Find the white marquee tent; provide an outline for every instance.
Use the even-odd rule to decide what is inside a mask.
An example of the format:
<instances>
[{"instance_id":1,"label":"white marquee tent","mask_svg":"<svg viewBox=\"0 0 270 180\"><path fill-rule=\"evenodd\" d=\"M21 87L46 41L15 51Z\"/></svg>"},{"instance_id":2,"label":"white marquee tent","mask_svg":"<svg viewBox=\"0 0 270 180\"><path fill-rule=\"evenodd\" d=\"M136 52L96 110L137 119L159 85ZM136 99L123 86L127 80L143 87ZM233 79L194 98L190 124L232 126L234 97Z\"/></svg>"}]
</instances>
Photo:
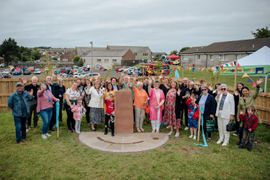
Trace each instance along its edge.
<instances>
[{"instance_id":1,"label":"white marquee tent","mask_svg":"<svg viewBox=\"0 0 270 180\"><path fill-rule=\"evenodd\" d=\"M238 62L240 65L241 66L265 66L270 65L270 48L266 46L263 47L255 52L238 60Z\"/></svg>"}]
</instances>

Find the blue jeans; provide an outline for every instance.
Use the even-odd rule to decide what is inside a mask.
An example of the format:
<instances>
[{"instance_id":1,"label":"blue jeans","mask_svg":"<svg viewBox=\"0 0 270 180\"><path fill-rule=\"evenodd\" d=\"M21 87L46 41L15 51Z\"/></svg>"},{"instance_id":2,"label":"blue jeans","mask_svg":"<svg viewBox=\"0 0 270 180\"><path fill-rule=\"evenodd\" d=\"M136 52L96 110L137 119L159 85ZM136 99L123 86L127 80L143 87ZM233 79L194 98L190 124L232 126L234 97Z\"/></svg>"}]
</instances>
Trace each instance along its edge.
<instances>
[{"instance_id":1,"label":"blue jeans","mask_svg":"<svg viewBox=\"0 0 270 180\"><path fill-rule=\"evenodd\" d=\"M18 143L22 141L22 140L26 138L26 121L27 117L15 117L14 115L14 121L16 133L16 142Z\"/></svg>"},{"instance_id":2,"label":"blue jeans","mask_svg":"<svg viewBox=\"0 0 270 180\"><path fill-rule=\"evenodd\" d=\"M42 119L43 123L42 128L42 134L44 134L48 133L48 130L49 126L52 116L52 112L53 108L46 108L48 109L43 109L45 110L40 111L40 115Z\"/></svg>"}]
</instances>

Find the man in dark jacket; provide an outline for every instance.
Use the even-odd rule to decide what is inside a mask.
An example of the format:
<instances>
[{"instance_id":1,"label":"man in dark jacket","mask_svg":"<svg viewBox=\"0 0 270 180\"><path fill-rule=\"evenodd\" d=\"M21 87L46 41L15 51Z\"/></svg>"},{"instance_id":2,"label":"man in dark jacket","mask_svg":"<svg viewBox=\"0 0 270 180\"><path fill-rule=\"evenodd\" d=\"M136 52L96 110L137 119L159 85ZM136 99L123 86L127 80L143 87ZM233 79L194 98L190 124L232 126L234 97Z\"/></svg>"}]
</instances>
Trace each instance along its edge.
<instances>
[{"instance_id":1,"label":"man in dark jacket","mask_svg":"<svg viewBox=\"0 0 270 180\"><path fill-rule=\"evenodd\" d=\"M60 99L60 93L61 95L60 88L60 87L57 81L58 81L57 77L55 75L53 78L53 83L47 82L51 84L50 87L51 85L51 91L54 96L55 97L59 99ZM50 131L54 131L55 130L54 127L56 123L56 106L54 103L53 109L52 118L50 122L49 129Z\"/></svg>"},{"instance_id":2,"label":"man in dark jacket","mask_svg":"<svg viewBox=\"0 0 270 180\"><path fill-rule=\"evenodd\" d=\"M27 129L30 130L32 118L32 114L33 114L33 118L34 128L36 128L37 127L38 117L36 110L37 104L37 92L40 87L39 86L37 83L38 83L38 79L37 76L33 76L31 79L32 83L28 85L25 86L25 90L29 93L29 92L33 91L33 96L34 98L28 102L29 107L30 111L29 115L27 119Z\"/></svg>"},{"instance_id":3,"label":"man in dark jacket","mask_svg":"<svg viewBox=\"0 0 270 180\"><path fill-rule=\"evenodd\" d=\"M11 95L8 100L8 107L12 109L14 120L16 132L16 142L19 143L26 139L26 120L30 112L28 102L29 101L33 99L33 90L30 91L30 93L28 93L25 91L24 90L24 85L20 82L19 81L16 85L16 92L12 94Z\"/></svg>"}]
</instances>

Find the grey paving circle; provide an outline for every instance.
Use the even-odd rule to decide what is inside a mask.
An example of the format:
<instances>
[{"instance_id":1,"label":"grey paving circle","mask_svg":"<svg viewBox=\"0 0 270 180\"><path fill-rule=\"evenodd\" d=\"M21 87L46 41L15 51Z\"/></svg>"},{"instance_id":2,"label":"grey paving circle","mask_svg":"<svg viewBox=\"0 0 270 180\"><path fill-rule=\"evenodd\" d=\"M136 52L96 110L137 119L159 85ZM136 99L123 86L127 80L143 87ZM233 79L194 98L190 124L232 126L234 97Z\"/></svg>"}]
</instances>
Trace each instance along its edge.
<instances>
[{"instance_id":1,"label":"grey paving circle","mask_svg":"<svg viewBox=\"0 0 270 180\"><path fill-rule=\"evenodd\" d=\"M158 147L164 144L168 141L169 138L167 134L163 133L155 134L157 133L143 133L123 134L119 134L113 137L110 134L106 135L105 136L103 132L82 132L79 136L79 141L84 144L94 149L95 149L108 152L137 152L150 150Z\"/></svg>"}]
</instances>

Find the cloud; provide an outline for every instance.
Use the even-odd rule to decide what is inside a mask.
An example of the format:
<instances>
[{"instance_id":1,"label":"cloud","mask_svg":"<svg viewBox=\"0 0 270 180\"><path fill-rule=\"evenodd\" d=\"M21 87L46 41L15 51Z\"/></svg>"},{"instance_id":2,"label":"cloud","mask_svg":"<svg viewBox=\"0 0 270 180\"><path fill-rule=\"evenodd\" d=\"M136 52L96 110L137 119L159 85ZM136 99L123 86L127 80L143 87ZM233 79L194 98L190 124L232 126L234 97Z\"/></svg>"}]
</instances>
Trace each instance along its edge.
<instances>
[{"instance_id":1,"label":"cloud","mask_svg":"<svg viewBox=\"0 0 270 180\"><path fill-rule=\"evenodd\" d=\"M179 49L184 46L206 45L215 41L221 41L252 38L251 32L261 27L270 26L270 23L267 17L270 17L270 12L268 9L270 2L266 0L255 1L255 0L224 1L218 0L214 1L208 0L182 0L184 1L172 0L165 1L159 0L128 0L124 1L116 0L105 0L101 1L93 0L46 0L34 0L20 1L10 0L0 2L0 30L1 28L0 40L10 37L15 38L19 44L26 46L42 46L65 47L88 46L90 41L94 41L96 46L106 46L107 44L136 45L147 45L155 51L168 51L174 49Z\"/></svg>"}]
</instances>

